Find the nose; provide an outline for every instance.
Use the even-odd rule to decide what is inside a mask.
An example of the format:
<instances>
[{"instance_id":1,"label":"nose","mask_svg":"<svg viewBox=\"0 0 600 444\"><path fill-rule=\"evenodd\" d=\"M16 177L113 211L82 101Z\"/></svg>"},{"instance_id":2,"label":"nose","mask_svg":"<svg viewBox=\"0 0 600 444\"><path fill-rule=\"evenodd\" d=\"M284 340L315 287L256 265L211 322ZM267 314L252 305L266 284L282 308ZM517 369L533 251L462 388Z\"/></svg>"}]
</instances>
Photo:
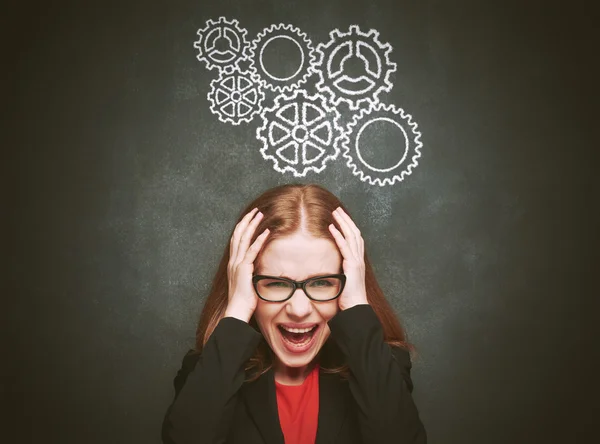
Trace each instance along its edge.
<instances>
[{"instance_id":1,"label":"nose","mask_svg":"<svg viewBox=\"0 0 600 444\"><path fill-rule=\"evenodd\" d=\"M291 298L287 301L286 310L289 315L294 317L301 318L308 316L313 310L313 305L311 300L307 296L302 289L298 288L294 293Z\"/></svg>"}]
</instances>

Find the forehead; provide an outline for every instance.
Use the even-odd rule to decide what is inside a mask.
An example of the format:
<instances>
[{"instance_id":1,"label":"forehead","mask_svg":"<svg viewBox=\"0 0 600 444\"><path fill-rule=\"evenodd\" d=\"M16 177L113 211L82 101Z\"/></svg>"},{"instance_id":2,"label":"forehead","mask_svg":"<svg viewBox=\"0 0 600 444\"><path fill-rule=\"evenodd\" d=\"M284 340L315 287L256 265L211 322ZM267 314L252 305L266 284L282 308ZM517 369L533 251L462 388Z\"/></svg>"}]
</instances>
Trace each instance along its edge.
<instances>
[{"instance_id":1,"label":"forehead","mask_svg":"<svg viewBox=\"0 0 600 444\"><path fill-rule=\"evenodd\" d=\"M322 274L339 273L341 265L341 255L334 241L328 239L312 237L301 233L280 238L270 242L262 252L259 261L258 273L276 276L283 276L294 279L299 280L312 276Z\"/></svg>"}]
</instances>

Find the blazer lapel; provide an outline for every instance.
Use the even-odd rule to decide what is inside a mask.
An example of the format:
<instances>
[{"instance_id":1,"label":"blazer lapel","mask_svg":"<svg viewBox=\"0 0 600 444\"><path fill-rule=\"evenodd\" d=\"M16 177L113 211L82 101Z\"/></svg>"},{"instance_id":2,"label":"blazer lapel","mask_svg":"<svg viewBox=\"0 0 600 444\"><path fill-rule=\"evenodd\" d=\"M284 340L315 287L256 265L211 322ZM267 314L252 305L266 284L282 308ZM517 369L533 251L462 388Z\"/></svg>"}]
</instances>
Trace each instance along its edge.
<instances>
[{"instance_id":1,"label":"blazer lapel","mask_svg":"<svg viewBox=\"0 0 600 444\"><path fill-rule=\"evenodd\" d=\"M248 384L244 390L245 394L244 398L249 412L256 425L264 439L265 444L284 444L284 436L280 425L277 404L275 382L273 369L271 369L253 382Z\"/></svg>"},{"instance_id":2,"label":"blazer lapel","mask_svg":"<svg viewBox=\"0 0 600 444\"><path fill-rule=\"evenodd\" d=\"M319 377L319 401L318 424L316 439L315 444L330 444L335 442L345 418L348 413L347 408L349 401L347 398L348 393L347 382L341 380L338 375L332 374L326 374L321 371Z\"/></svg>"}]
</instances>

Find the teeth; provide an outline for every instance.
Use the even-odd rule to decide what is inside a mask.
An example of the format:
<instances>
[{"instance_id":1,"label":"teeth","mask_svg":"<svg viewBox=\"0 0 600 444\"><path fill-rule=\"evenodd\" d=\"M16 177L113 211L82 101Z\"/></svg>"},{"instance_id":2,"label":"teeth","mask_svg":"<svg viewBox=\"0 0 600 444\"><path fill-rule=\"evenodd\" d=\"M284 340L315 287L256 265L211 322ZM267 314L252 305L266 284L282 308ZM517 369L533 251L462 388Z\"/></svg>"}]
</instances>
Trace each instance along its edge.
<instances>
[{"instance_id":1,"label":"teeth","mask_svg":"<svg viewBox=\"0 0 600 444\"><path fill-rule=\"evenodd\" d=\"M310 328L299 329L297 328L288 328L282 325L280 327L284 329L289 332L294 333L305 333L313 330L317 326L314 326Z\"/></svg>"}]
</instances>

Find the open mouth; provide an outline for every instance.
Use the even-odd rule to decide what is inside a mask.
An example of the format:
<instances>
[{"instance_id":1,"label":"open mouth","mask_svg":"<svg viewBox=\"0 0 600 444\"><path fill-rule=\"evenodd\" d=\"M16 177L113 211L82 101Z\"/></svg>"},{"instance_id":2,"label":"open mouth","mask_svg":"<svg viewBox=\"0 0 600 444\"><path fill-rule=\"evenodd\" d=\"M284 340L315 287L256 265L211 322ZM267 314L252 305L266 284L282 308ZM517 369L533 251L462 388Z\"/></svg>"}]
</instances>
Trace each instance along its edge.
<instances>
[{"instance_id":1,"label":"open mouth","mask_svg":"<svg viewBox=\"0 0 600 444\"><path fill-rule=\"evenodd\" d=\"M317 324L310 329L291 329L291 331L279 325L278 328L284 341L291 346L300 348L305 346L309 344L314 336L319 327Z\"/></svg>"}]
</instances>

